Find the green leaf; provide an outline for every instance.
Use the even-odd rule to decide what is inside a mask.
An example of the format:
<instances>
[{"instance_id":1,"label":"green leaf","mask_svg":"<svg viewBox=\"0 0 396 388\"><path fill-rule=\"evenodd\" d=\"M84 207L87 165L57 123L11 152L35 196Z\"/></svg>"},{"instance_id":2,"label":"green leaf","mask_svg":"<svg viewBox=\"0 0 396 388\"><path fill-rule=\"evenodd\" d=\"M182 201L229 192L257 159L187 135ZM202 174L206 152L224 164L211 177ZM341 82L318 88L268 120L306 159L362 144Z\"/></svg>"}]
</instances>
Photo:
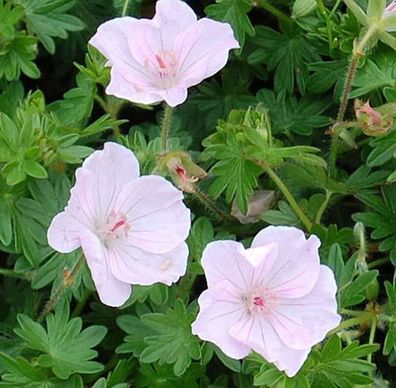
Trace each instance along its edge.
<instances>
[{"instance_id":1,"label":"green leaf","mask_svg":"<svg viewBox=\"0 0 396 388\"><path fill-rule=\"evenodd\" d=\"M320 352L316 350L312 352L310 357L315 363L309 376L309 379L312 387L328 387L351 388L359 384L370 384L372 381L372 377L368 375L375 369L375 365L366 361L360 359L378 350L378 345L360 345L356 342L353 342L344 348L341 347L341 340L337 335L333 335Z\"/></svg>"},{"instance_id":2,"label":"green leaf","mask_svg":"<svg viewBox=\"0 0 396 388\"><path fill-rule=\"evenodd\" d=\"M339 300L340 308L346 308L358 304L362 302L366 299L364 292L371 282L377 278L378 274L378 270L373 270L364 273L360 275L355 279L351 282L339 290Z\"/></svg>"},{"instance_id":3,"label":"green leaf","mask_svg":"<svg viewBox=\"0 0 396 388\"><path fill-rule=\"evenodd\" d=\"M205 8L205 11L208 16L220 21L227 22L231 25L238 40L242 49L244 45L246 35L253 36L255 32L247 14L252 9L251 3L247 0L216 0L216 4L210 5Z\"/></svg>"},{"instance_id":4,"label":"green leaf","mask_svg":"<svg viewBox=\"0 0 396 388\"><path fill-rule=\"evenodd\" d=\"M271 28L265 27L256 27L256 35L251 40L252 44L257 48L249 55L248 60L250 64L258 64L262 63L266 64L269 71L275 71L274 78L274 91L282 98L293 94L296 85L301 94L305 94L309 73L308 64L320 61L321 59L315 48L315 45L311 44L304 35L294 30L288 34L281 34Z\"/></svg>"},{"instance_id":5,"label":"green leaf","mask_svg":"<svg viewBox=\"0 0 396 388\"><path fill-rule=\"evenodd\" d=\"M329 105L329 102L315 98L315 99L305 96L299 100L293 96L286 99L282 98L280 94L276 96L271 90L263 89L257 93L257 98L269 112L271 120L273 134L286 133L292 132L301 135L309 135L317 128L322 128L330 125L331 121L329 117L322 115Z\"/></svg>"},{"instance_id":6,"label":"green leaf","mask_svg":"<svg viewBox=\"0 0 396 388\"><path fill-rule=\"evenodd\" d=\"M212 225L209 219L205 217L199 217L194 223L187 241L188 243L190 256L199 261L202 256L202 252L208 243L214 240L214 230Z\"/></svg>"},{"instance_id":7,"label":"green leaf","mask_svg":"<svg viewBox=\"0 0 396 388\"><path fill-rule=\"evenodd\" d=\"M362 222L365 226L373 229L371 236L374 240L381 240L379 247L380 252L390 252L390 258L396 266L396 205L394 199L396 195L396 184L390 184L383 187L381 191L381 196L371 191L357 193L356 196L359 200L368 206L367 211L356 213L353 216L353 220Z\"/></svg>"},{"instance_id":8,"label":"green leaf","mask_svg":"<svg viewBox=\"0 0 396 388\"><path fill-rule=\"evenodd\" d=\"M59 38L66 39L69 31L78 31L84 29L84 24L78 18L67 13L75 4L75 0L18 0L25 10L25 19L29 31L37 36L47 50L52 54L55 52L55 43L53 38Z\"/></svg>"},{"instance_id":9,"label":"green leaf","mask_svg":"<svg viewBox=\"0 0 396 388\"><path fill-rule=\"evenodd\" d=\"M248 204L248 198L252 195L253 191L258 185L258 176L262 173L261 168L249 160L246 160L244 156L244 143L239 140L237 136L228 135L224 142L226 143L207 148L209 152L215 148L216 150L216 157L220 160L213 165L211 172L217 177L209 189L209 194L217 199L224 191L226 195L226 202L231 203L235 197L236 201L242 213L246 213Z\"/></svg>"},{"instance_id":10,"label":"green leaf","mask_svg":"<svg viewBox=\"0 0 396 388\"><path fill-rule=\"evenodd\" d=\"M176 376L181 376L190 365L192 359L197 360L200 358L200 343L197 337L193 336L191 332L191 324L195 317L194 313L188 311L181 300L176 300L174 309L170 309L165 313L156 313L144 314L141 318L142 323L156 334L146 337L144 341L147 346L140 355L141 362L146 363L151 363L157 361L168 364L174 364L173 369Z\"/></svg>"},{"instance_id":11,"label":"green leaf","mask_svg":"<svg viewBox=\"0 0 396 388\"><path fill-rule=\"evenodd\" d=\"M97 352L91 349L102 341L108 330L102 326L91 326L81 331L83 321L79 318L68 319L69 315L68 308L63 307L56 310L55 315L51 314L46 318L47 329L45 330L41 325L22 314L18 315L19 328L15 328L15 333L25 341L27 347L41 353L38 359L39 365L48 368L52 368L55 375L62 379L68 379L71 374L76 373L97 373L104 369L100 363L91 360L97 356Z\"/></svg>"},{"instance_id":12,"label":"green leaf","mask_svg":"<svg viewBox=\"0 0 396 388\"><path fill-rule=\"evenodd\" d=\"M368 59L365 64L361 69L358 69L353 81L353 89L350 95L350 99L364 95L372 91L389 86L396 87L396 59L393 51L387 51L379 52L372 60Z\"/></svg>"}]
</instances>

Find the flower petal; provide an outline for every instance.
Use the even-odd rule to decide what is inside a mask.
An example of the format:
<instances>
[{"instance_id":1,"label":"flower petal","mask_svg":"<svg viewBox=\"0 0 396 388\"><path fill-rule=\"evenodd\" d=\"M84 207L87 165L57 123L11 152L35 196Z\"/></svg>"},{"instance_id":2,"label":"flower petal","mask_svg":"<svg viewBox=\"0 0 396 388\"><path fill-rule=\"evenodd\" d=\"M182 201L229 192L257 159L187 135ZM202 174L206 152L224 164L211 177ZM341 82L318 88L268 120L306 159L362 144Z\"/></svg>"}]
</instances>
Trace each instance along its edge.
<instances>
[{"instance_id":1,"label":"flower petal","mask_svg":"<svg viewBox=\"0 0 396 388\"><path fill-rule=\"evenodd\" d=\"M95 212L99 217L104 217L113 209L115 201L125 185L129 182L134 180L139 177L139 164L133 152L127 148L116 143L110 142L106 142L102 151L96 151L85 160L80 170L86 170L92 173L93 178L91 192L86 194L92 197L95 204ZM75 187L78 187L80 183L80 175L76 174L77 178ZM107 222L104 220L98 220L102 223Z\"/></svg>"},{"instance_id":2,"label":"flower petal","mask_svg":"<svg viewBox=\"0 0 396 388\"><path fill-rule=\"evenodd\" d=\"M227 63L229 51L235 48L239 48L239 45L233 34L231 26L227 23L218 22L207 18L202 18L186 30L178 35L175 44L175 52L178 54L179 62L178 78L186 87L190 87L199 83L204 79L213 75L223 68Z\"/></svg>"},{"instance_id":3,"label":"flower petal","mask_svg":"<svg viewBox=\"0 0 396 388\"><path fill-rule=\"evenodd\" d=\"M125 243L121 240L113 244L108 251L111 269L114 276L121 281L128 283L142 285L151 285L158 282L166 284L170 286L172 283L177 282L179 278L185 274L187 265L188 251L187 244L183 243L173 250L164 254L155 254L146 252Z\"/></svg>"},{"instance_id":4,"label":"flower petal","mask_svg":"<svg viewBox=\"0 0 396 388\"><path fill-rule=\"evenodd\" d=\"M80 237L80 232L83 225L65 212L61 212L54 217L48 229L47 234L47 238L49 246L55 250L61 253L68 253L73 251L81 246Z\"/></svg>"},{"instance_id":5,"label":"flower petal","mask_svg":"<svg viewBox=\"0 0 396 388\"><path fill-rule=\"evenodd\" d=\"M113 19L104 23L99 26L94 36L89 40L89 44L96 48L99 51L109 60L108 64L112 65L116 63L122 63L129 64L131 60L131 54L129 49L127 37L128 37L130 28L139 20L131 17L122 17Z\"/></svg>"},{"instance_id":6,"label":"flower petal","mask_svg":"<svg viewBox=\"0 0 396 388\"><path fill-rule=\"evenodd\" d=\"M132 102L143 104L153 104L162 101L163 97L158 93L156 88L152 85L153 81L140 76L138 73L131 72L124 66L116 66L118 65L112 67L111 72L111 79L109 84L106 89L106 93Z\"/></svg>"},{"instance_id":7,"label":"flower petal","mask_svg":"<svg viewBox=\"0 0 396 388\"><path fill-rule=\"evenodd\" d=\"M164 43L169 42L173 43L179 33L188 28L197 21L197 17L194 12L185 2L178 0L159 0L156 4L156 13L153 19L160 27L162 38Z\"/></svg>"},{"instance_id":8,"label":"flower petal","mask_svg":"<svg viewBox=\"0 0 396 388\"><path fill-rule=\"evenodd\" d=\"M129 297L131 293L131 287L130 285L119 280L112 274L105 251L98 238L92 233L88 232L84 232L81 237L81 243L83 251L100 299L106 305L117 307L123 305Z\"/></svg>"},{"instance_id":9,"label":"flower petal","mask_svg":"<svg viewBox=\"0 0 396 388\"><path fill-rule=\"evenodd\" d=\"M241 359L248 355L250 351L250 347L243 344L231 337L228 333L230 327L241 319L242 316L247 314L246 307L233 286L227 282L224 282L203 292L198 299L200 310L195 321L192 324L192 332L203 340L209 341L217 345L227 356L237 359Z\"/></svg>"},{"instance_id":10,"label":"flower petal","mask_svg":"<svg viewBox=\"0 0 396 388\"><path fill-rule=\"evenodd\" d=\"M328 267L321 265L319 278L316 284L310 293L300 298L295 298L291 299L283 298L279 300L270 318L272 325L284 343L289 347L296 349L304 349L309 348L323 340L328 332L340 324L341 317L337 313L337 309L336 296L337 288L333 273Z\"/></svg>"},{"instance_id":11,"label":"flower petal","mask_svg":"<svg viewBox=\"0 0 396 388\"><path fill-rule=\"evenodd\" d=\"M171 183L159 176L143 176L129 183L125 186L118 199L116 204L117 212L123 214L126 218L130 227L127 240L129 244L148 252L157 253L165 253L174 249L178 246L187 238L191 224L190 217L190 212L182 202L183 196L182 192L174 187Z\"/></svg>"},{"instance_id":12,"label":"flower petal","mask_svg":"<svg viewBox=\"0 0 396 388\"><path fill-rule=\"evenodd\" d=\"M176 86L161 92L161 94L166 102L169 106L174 107L181 104L186 100L188 95L187 88L183 86Z\"/></svg>"},{"instance_id":13,"label":"flower petal","mask_svg":"<svg viewBox=\"0 0 396 388\"><path fill-rule=\"evenodd\" d=\"M67 253L76 249L81 245L80 238L81 232L85 230L92 231L95 221L95 207L91 197L86 194L92 191L93 176L91 172L80 168L75 172L78 178L79 184L74 186L71 190L71 195L65 210L54 217L48 229L47 234L48 244L54 249L62 253Z\"/></svg>"},{"instance_id":14,"label":"flower petal","mask_svg":"<svg viewBox=\"0 0 396 388\"><path fill-rule=\"evenodd\" d=\"M291 227L277 227L271 226L264 229L256 235L252 243L252 248L263 246L274 243L278 244L278 250L277 259L272 261L270 268L269 263L262 263L265 267L265 283L262 284L279 297L295 298L300 297L309 293L315 285L319 276L320 266L320 260L318 250L320 243L319 239L313 234L307 241L303 232L297 228Z\"/></svg>"},{"instance_id":15,"label":"flower petal","mask_svg":"<svg viewBox=\"0 0 396 388\"><path fill-rule=\"evenodd\" d=\"M283 343L271 325L266 320L255 315L251 314L246 316L230 328L229 332L232 337L250 347L255 351L264 357L267 361L275 364L279 370L284 371L290 377L294 376L304 363L311 349L298 350L292 349Z\"/></svg>"},{"instance_id":16,"label":"flower petal","mask_svg":"<svg viewBox=\"0 0 396 388\"><path fill-rule=\"evenodd\" d=\"M208 244L203 251L201 264L204 269L205 275L207 282L208 288L212 288L226 280L231 283L234 287L242 292L247 292L250 287L250 280L253 276L254 268L245 257L241 255L240 251L244 249L243 245L234 241L215 241Z\"/></svg>"},{"instance_id":17,"label":"flower petal","mask_svg":"<svg viewBox=\"0 0 396 388\"><path fill-rule=\"evenodd\" d=\"M208 244L203 252L201 263L204 269L208 287L210 288L226 280L232 284L243 293L249 293L255 274L255 268L259 260L258 250L253 251L245 250L242 244L232 241L215 241ZM269 244L270 248L266 247L260 251L261 260L266 261L272 254L272 249L273 245Z\"/></svg>"}]
</instances>

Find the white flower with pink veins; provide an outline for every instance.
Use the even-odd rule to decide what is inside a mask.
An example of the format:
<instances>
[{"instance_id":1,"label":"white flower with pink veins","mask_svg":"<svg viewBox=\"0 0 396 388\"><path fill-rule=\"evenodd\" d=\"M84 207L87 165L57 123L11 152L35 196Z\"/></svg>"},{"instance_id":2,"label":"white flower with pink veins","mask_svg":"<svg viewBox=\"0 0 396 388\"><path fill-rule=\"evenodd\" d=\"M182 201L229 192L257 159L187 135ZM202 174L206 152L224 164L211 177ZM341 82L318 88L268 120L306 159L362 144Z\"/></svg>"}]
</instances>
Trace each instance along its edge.
<instances>
[{"instance_id":1,"label":"white flower with pink veins","mask_svg":"<svg viewBox=\"0 0 396 388\"><path fill-rule=\"evenodd\" d=\"M245 249L242 244L232 241L216 241L208 244L203 253L202 263L207 281L208 289L204 291L198 299L200 311L191 328L201 339L215 343L229 358L242 359L252 351L257 352L269 362L273 363L290 377L294 376L302 366L310 351L312 346L322 341L330 330L338 326L341 318L337 313L336 293L337 289L333 273L328 267L320 264L318 249L321 243L315 235L306 240L303 232L293 227L276 227L270 226L258 233L249 249Z\"/></svg>"},{"instance_id":2,"label":"white flower with pink veins","mask_svg":"<svg viewBox=\"0 0 396 388\"><path fill-rule=\"evenodd\" d=\"M156 13L153 19L137 19L130 17L122 17L111 20L101 25L89 43L100 51L108 60L107 64L111 67L111 80L105 93L138 103L149 104L165 101L173 107L186 101L188 88L197 84L221 70L227 63L229 51L239 47L230 25L206 18L198 20L192 9L181 0L159 0L156 4Z\"/></svg>"},{"instance_id":3,"label":"white flower with pink veins","mask_svg":"<svg viewBox=\"0 0 396 388\"><path fill-rule=\"evenodd\" d=\"M183 194L164 178L157 176L140 176L138 162L132 151L115 143L107 142L102 151L96 151L85 160L81 168L76 170L76 182L71 191L71 197L64 211L55 216L48 230L48 240L50 247L65 254L81 247L100 298L103 303L112 306L121 306L131 295L131 284L150 285L158 282L170 285L178 280L186 271L188 251L185 241L190 229L190 212L183 203Z\"/></svg>"}]
</instances>

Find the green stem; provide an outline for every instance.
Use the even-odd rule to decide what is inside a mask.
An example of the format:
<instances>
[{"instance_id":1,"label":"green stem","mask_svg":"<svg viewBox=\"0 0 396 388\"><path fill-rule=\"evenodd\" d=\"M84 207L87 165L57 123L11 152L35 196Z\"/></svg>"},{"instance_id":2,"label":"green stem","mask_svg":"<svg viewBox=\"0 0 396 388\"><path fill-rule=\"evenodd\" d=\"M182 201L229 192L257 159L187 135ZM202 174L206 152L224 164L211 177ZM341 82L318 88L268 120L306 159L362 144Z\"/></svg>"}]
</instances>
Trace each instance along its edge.
<instances>
[{"instance_id":1,"label":"green stem","mask_svg":"<svg viewBox=\"0 0 396 388\"><path fill-rule=\"evenodd\" d=\"M252 5L256 7L259 7L264 9L273 15L280 20L281 20L289 24L295 23L294 22L294 20L281 11L266 0L252 0Z\"/></svg>"},{"instance_id":2,"label":"green stem","mask_svg":"<svg viewBox=\"0 0 396 388\"><path fill-rule=\"evenodd\" d=\"M109 103L106 102L103 98L96 94L94 98L99 104L104 111L109 114L111 118L116 119L117 119L118 110L116 113L110 108ZM121 135L121 132L119 126L115 123L112 127L114 136L115 136L118 140Z\"/></svg>"},{"instance_id":3,"label":"green stem","mask_svg":"<svg viewBox=\"0 0 396 388\"><path fill-rule=\"evenodd\" d=\"M355 326L361 325L361 324L366 322L367 318L371 318L373 314L366 312L364 312L357 317L351 318L341 322L339 325L328 333L329 336L338 332L345 329Z\"/></svg>"},{"instance_id":4,"label":"green stem","mask_svg":"<svg viewBox=\"0 0 396 388\"><path fill-rule=\"evenodd\" d=\"M55 291L53 295L50 299L46 304L43 310L38 318L38 322L42 322L47 315L53 310L61 297L64 293L70 286L73 282L74 278L77 274L79 270L85 259L83 255L81 255L77 262L74 265L71 270L64 275L63 284Z\"/></svg>"},{"instance_id":5,"label":"green stem","mask_svg":"<svg viewBox=\"0 0 396 388\"><path fill-rule=\"evenodd\" d=\"M163 151L167 151L168 145L168 139L170 131L172 119L172 114L173 112L172 107L168 106L170 105L165 104L163 115L163 117L161 127L161 143L162 149Z\"/></svg>"},{"instance_id":6,"label":"green stem","mask_svg":"<svg viewBox=\"0 0 396 388\"><path fill-rule=\"evenodd\" d=\"M121 16L123 17L126 16L128 8L129 2L129 0L124 0L124 3Z\"/></svg>"},{"instance_id":7,"label":"green stem","mask_svg":"<svg viewBox=\"0 0 396 388\"><path fill-rule=\"evenodd\" d=\"M372 318L371 322L371 326L370 331L369 340L368 344L371 345L375 342L374 341L377 325L377 317L374 315ZM370 353L367 357L367 360L370 364L372 361L372 353Z\"/></svg>"},{"instance_id":8,"label":"green stem","mask_svg":"<svg viewBox=\"0 0 396 388\"><path fill-rule=\"evenodd\" d=\"M226 222L224 223L229 223L233 221L233 217L229 215L224 212L219 208L217 206L213 200L196 186L195 185L195 189L192 194L207 208L221 221Z\"/></svg>"},{"instance_id":9,"label":"green stem","mask_svg":"<svg viewBox=\"0 0 396 388\"><path fill-rule=\"evenodd\" d=\"M11 269L1 268L0 269L0 275L17 278L27 280L28 278L27 274L22 273L18 273Z\"/></svg>"},{"instance_id":10,"label":"green stem","mask_svg":"<svg viewBox=\"0 0 396 388\"><path fill-rule=\"evenodd\" d=\"M341 308L340 313L344 315L355 316L360 316L367 313L366 311L360 311L348 309L342 309Z\"/></svg>"},{"instance_id":11,"label":"green stem","mask_svg":"<svg viewBox=\"0 0 396 388\"><path fill-rule=\"evenodd\" d=\"M329 165L328 174L330 177L334 177L336 173L336 163L339 145L340 145L340 140L337 131L333 129L341 122L342 122L345 114L348 102L349 96L359 60L364 54L364 48L377 30L377 27L374 23L367 31L353 51L353 55L348 70L344 85L340 105L334 126L333 126L329 160Z\"/></svg>"},{"instance_id":12,"label":"green stem","mask_svg":"<svg viewBox=\"0 0 396 388\"><path fill-rule=\"evenodd\" d=\"M287 187L281 179L270 166L265 163L261 162L260 165L269 176L275 183L284 195L289 204L297 215L309 233L311 230L313 225L309 218L306 215L298 204L294 197L288 189Z\"/></svg>"},{"instance_id":13,"label":"green stem","mask_svg":"<svg viewBox=\"0 0 396 388\"><path fill-rule=\"evenodd\" d=\"M332 192L326 190L326 195L324 200L319 209L315 218L315 222L316 224L320 224L321 223L321 219L323 215L323 214L327 207L330 199L332 195Z\"/></svg>"},{"instance_id":14,"label":"green stem","mask_svg":"<svg viewBox=\"0 0 396 388\"><path fill-rule=\"evenodd\" d=\"M370 269L375 268L383 264L389 263L389 258L381 258L383 259L378 259L367 264L367 268Z\"/></svg>"},{"instance_id":15,"label":"green stem","mask_svg":"<svg viewBox=\"0 0 396 388\"><path fill-rule=\"evenodd\" d=\"M78 302L73 311L72 316L73 317L79 316L83 310L89 297L91 294L91 290L87 289L86 289L83 294L81 300Z\"/></svg>"}]
</instances>

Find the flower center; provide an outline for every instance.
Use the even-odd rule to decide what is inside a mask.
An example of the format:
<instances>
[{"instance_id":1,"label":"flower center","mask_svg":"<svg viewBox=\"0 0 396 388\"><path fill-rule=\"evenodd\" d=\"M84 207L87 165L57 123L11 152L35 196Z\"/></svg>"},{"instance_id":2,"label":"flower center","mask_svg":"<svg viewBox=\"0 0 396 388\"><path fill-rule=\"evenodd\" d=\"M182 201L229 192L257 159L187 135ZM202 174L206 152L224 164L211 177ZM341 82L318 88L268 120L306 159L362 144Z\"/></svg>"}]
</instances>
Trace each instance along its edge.
<instances>
[{"instance_id":1,"label":"flower center","mask_svg":"<svg viewBox=\"0 0 396 388\"><path fill-rule=\"evenodd\" d=\"M244 297L244 301L250 313L255 314L271 314L271 313L276 305L276 299L275 295L270 292L266 289L255 289L249 294Z\"/></svg>"},{"instance_id":2,"label":"flower center","mask_svg":"<svg viewBox=\"0 0 396 388\"><path fill-rule=\"evenodd\" d=\"M177 57L175 52L170 50L163 50L158 53L152 59L148 58L145 59L144 64L145 68L151 70L156 73L159 82L159 86L165 89L173 86L176 82L176 75L178 63Z\"/></svg>"},{"instance_id":3,"label":"flower center","mask_svg":"<svg viewBox=\"0 0 396 388\"><path fill-rule=\"evenodd\" d=\"M105 224L97 229L98 235L102 242L106 243L106 242L117 239L124 239L128 237L128 232L130 228L130 224L128 223L127 219L124 215L117 213L113 210L108 216Z\"/></svg>"}]
</instances>

